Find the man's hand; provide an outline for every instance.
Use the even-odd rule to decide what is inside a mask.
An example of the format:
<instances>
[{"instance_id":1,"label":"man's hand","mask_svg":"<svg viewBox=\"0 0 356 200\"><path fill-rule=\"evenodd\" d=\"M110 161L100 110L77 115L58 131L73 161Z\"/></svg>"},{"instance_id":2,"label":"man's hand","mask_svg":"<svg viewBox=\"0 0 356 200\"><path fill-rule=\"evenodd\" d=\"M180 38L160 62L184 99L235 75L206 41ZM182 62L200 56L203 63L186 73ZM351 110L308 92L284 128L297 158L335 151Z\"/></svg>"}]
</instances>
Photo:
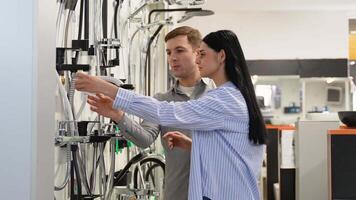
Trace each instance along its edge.
<instances>
[{"instance_id":1,"label":"man's hand","mask_svg":"<svg viewBox=\"0 0 356 200\"><path fill-rule=\"evenodd\" d=\"M114 99L118 90L118 87L108 82L94 76L89 75L81 72L77 72L75 78L76 79L75 84L75 88L79 91L87 92L95 94L98 93L102 93L111 98Z\"/></svg>"},{"instance_id":2,"label":"man's hand","mask_svg":"<svg viewBox=\"0 0 356 200\"><path fill-rule=\"evenodd\" d=\"M108 118L110 118L116 122L119 122L123 118L124 112L117 110L112 107L113 103L113 99L112 99L109 97L102 94L96 94L96 96L88 96L88 98L87 102L90 106L90 109L93 111L98 113L98 114Z\"/></svg>"},{"instance_id":3,"label":"man's hand","mask_svg":"<svg viewBox=\"0 0 356 200\"><path fill-rule=\"evenodd\" d=\"M167 132L163 137L167 142L169 148L172 149L175 147L181 148L187 150L191 150L192 140L187 136L180 132L176 131L171 131L173 132Z\"/></svg>"}]
</instances>

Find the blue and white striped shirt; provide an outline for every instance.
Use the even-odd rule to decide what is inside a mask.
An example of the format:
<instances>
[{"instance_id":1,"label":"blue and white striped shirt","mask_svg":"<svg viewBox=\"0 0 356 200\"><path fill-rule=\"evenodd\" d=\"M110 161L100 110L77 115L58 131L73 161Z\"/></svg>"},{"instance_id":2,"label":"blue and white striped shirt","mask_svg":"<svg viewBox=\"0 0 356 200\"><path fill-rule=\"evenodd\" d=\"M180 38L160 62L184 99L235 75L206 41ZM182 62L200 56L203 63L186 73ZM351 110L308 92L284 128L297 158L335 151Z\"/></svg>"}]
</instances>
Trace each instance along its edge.
<instances>
[{"instance_id":1,"label":"blue and white striped shirt","mask_svg":"<svg viewBox=\"0 0 356 200\"><path fill-rule=\"evenodd\" d=\"M263 149L263 145L254 145L248 140L249 122L248 112L246 103L241 93L230 81L221 86L208 92L199 99L186 102L162 102L150 97L139 95L123 89L119 89L113 107L117 109L121 109L130 114L143 118L148 121L166 126L188 129L192 130L193 140L191 156L191 167L189 186L189 200L200 200L205 196L213 200L260 200L257 178L261 168Z\"/></svg>"}]
</instances>

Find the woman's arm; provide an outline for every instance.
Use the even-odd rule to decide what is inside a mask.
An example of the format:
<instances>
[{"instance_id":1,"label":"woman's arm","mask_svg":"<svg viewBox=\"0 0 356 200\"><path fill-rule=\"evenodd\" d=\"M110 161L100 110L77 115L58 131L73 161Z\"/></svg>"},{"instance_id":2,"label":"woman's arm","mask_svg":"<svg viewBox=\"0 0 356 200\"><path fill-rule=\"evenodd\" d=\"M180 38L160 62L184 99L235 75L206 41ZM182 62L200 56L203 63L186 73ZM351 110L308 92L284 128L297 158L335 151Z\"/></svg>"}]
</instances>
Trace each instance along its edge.
<instances>
[{"instance_id":1,"label":"woman's arm","mask_svg":"<svg viewBox=\"0 0 356 200\"><path fill-rule=\"evenodd\" d=\"M117 109L121 109L130 114L132 114L151 122L165 126L169 126L179 128L195 130L214 130L223 128L224 124L226 105L222 99L224 99L223 92L216 94L209 93L197 100L193 100L186 102L171 102L159 101L153 98L136 94L128 90L120 89L112 106Z\"/></svg>"},{"instance_id":2,"label":"woman's arm","mask_svg":"<svg viewBox=\"0 0 356 200\"><path fill-rule=\"evenodd\" d=\"M204 96L199 99L186 102L169 102L171 103L159 101L151 97L135 94L136 93L124 89L120 89L116 86L98 78L87 74L78 72L76 75L76 81L75 86L77 90L92 93L103 93L111 98L115 99L113 106L114 108L123 110L128 113L132 114L151 122L165 126L169 126L179 128L195 130L213 130L225 128L226 120L230 120L239 117L242 119L248 119L246 104L242 96L233 95L231 91L236 92L234 87L229 93L225 89L219 88L209 92Z\"/></svg>"}]
</instances>

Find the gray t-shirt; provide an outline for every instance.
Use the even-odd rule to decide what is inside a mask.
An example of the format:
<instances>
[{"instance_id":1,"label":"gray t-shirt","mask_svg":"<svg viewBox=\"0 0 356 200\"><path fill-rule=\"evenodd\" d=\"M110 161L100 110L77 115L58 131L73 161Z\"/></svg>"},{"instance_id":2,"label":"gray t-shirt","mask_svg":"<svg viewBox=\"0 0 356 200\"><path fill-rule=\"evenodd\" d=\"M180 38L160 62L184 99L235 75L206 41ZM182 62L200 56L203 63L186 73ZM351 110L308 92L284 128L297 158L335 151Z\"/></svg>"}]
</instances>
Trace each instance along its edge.
<instances>
[{"instance_id":1,"label":"gray t-shirt","mask_svg":"<svg viewBox=\"0 0 356 200\"><path fill-rule=\"evenodd\" d=\"M170 150L164 140L161 141L166 154L165 184L164 191L164 200L183 200L188 199L188 189L190 166L190 151L188 151L177 148ZM179 131L190 137L191 137L191 131L189 130L178 129L170 127L161 126L157 124L151 123L145 120L140 124L124 115L124 117L118 124L124 137L131 141L139 147L146 148L150 146L156 139L161 132L161 137L166 133L172 131ZM175 102L186 101L199 98L207 91L214 88L215 84L210 79L203 79L198 82L193 91L192 95L189 97L179 89L179 81L170 89L165 93L158 93L153 97L161 101Z\"/></svg>"}]
</instances>

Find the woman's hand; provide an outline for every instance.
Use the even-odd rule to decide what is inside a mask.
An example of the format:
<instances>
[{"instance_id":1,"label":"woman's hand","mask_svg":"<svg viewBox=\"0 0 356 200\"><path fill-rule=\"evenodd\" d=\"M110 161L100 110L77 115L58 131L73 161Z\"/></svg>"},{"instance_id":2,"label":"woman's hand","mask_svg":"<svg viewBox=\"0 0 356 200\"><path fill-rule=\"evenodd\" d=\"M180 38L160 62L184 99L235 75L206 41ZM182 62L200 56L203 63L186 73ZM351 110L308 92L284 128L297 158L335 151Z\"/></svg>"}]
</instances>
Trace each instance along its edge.
<instances>
[{"instance_id":1,"label":"woman's hand","mask_svg":"<svg viewBox=\"0 0 356 200\"><path fill-rule=\"evenodd\" d=\"M163 137L167 142L169 149L174 149L172 148L176 147L187 150L191 150L192 140L187 136L180 132L176 131L171 131L173 132L167 132Z\"/></svg>"},{"instance_id":2,"label":"woman's hand","mask_svg":"<svg viewBox=\"0 0 356 200\"><path fill-rule=\"evenodd\" d=\"M87 102L90 106L90 109L93 111L98 113L98 114L108 118L110 118L116 122L119 122L123 118L124 112L117 110L112 107L113 103L113 99L112 99L109 97L102 94L96 94L96 96L88 96L88 98Z\"/></svg>"},{"instance_id":3,"label":"woman's hand","mask_svg":"<svg viewBox=\"0 0 356 200\"><path fill-rule=\"evenodd\" d=\"M92 76L82 72L77 72L75 78L75 88L79 91L87 92L95 94L98 93L102 93L111 98L114 99L118 90L118 87L108 82L94 76Z\"/></svg>"}]
</instances>

